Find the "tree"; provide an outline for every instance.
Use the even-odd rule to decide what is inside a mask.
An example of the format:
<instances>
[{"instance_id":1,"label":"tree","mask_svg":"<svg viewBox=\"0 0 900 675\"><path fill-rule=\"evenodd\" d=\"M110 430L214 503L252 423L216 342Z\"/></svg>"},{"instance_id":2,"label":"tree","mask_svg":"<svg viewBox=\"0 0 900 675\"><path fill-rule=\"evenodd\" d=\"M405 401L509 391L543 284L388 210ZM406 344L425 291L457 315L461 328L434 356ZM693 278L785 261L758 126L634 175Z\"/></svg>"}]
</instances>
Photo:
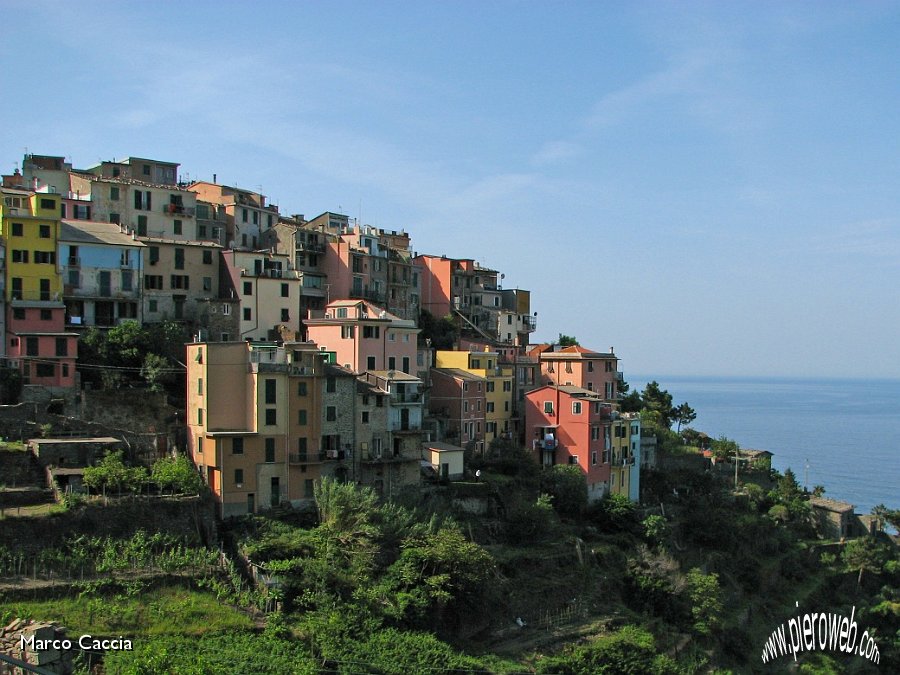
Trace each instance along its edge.
<instances>
[{"instance_id":1,"label":"tree","mask_svg":"<svg viewBox=\"0 0 900 675\"><path fill-rule=\"evenodd\" d=\"M643 406L640 393L636 391L632 391L619 399L620 410L623 412L640 412Z\"/></svg>"},{"instance_id":2,"label":"tree","mask_svg":"<svg viewBox=\"0 0 900 675\"><path fill-rule=\"evenodd\" d=\"M858 571L857 588L861 587L865 570L879 574L891 556L890 550L871 535L848 542L844 548L841 555L845 568L849 573Z\"/></svg>"},{"instance_id":3,"label":"tree","mask_svg":"<svg viewBox=\"0 0 900 675\"><path fill-rule=\"evenodd\" d=\"M654 381L648 383L642 393L642 398L643 408L658 415L658 423L660 427L666 429L670 428L673 418L673 397L665 390L661 389L658 382Z\"/></svg>"},{"instance_id":4,"label":"tree","mask_svg":"<svg viewBox=\"0 0 900 675\"><path fill-rule=\"evenodd\" d=\"M132 492L140 491L141 485L146 481L147 473L143 467L128 467L123 460L123 451L109 452L100 463L92 467L88 467L84 470L83 479L84 484L95 490L101 490L105 493L107 487L115 487L120 496L124 488Z\"/></svg>"},{"instance_id":5,"label":"tree","mask_svg":"<svg viewBox=\"0 0 900 675\"><path fill-rule=\"evenodd\" d=\"M558 342L561 347L567 347L580 345L576 337L563 334L559 333Z\"/></svg>"},{"instance_id":6,"label":"tree","mask_svg":"<svg viewBox=\"0 0 900 675\"><path fill-rule=\"evenodd\" d=\"M198 494L202 489L203 481L191 461L183 455L173 458L166 457L156 460L151 469L151 478L163 491L168 490L185 494Z\"/></svg>"},{"instance_id":7,"label":"tree","mask_svg":"<svg viewBox=\"0 0 900 675\"><path fill-rule=\"evenodd\" d=\"M650 515L641 522L644 530L644 535L649 542L656 546L662 545L669 533L669 528L666 520L663 516L657 515Z\"/></svg>"},{"instance_id":8,"label":"tree","mask_svg":"<svg viewBox=\"0 0 900 675\"><path fill-rule=\"evenodd\" d=\"M732 459L734 462L740 447L737 442L727 438L723 435L717 439L713 440L710 445L712 451L715 457L719 460Z\"/></svg>"},{"instance_id":9,"label":"tree","mask_svg":"<svg viewBox=\"0 0 900 675\"><path fill-rule=\"evenodd\" d=\"M451 315L439 319L423 308L420 314L418 324L421 331L418 338L420 344L426 343L427 339L431 341L431 347L435 349L453 349L459 336L460 331L457 323Z\"/></svg>"},{"instance_id":10,"label":"tree","mask_svg":"<svg viewBox=\"0 0 900 675\"><path fill-rule=\"evenodd\" d=\"M694 628L698 633L707 634L720 625L722 621L723 610L722 593L717 574L703 574L700 569L694 568L688 572L687 579L688 594L691 602L691 611L694 622Z\"/></svg>"},{"instance_id":11,"label":"tree","mask_svg":"<svg viewBox=\"0 0 900 675\"><path fill-rule=\"evenodd\" d=\"M575 516L581 513L587 505L587 484L585 475L579 466L572 465L555 465L548 471L541 472L541 491L549 495L555 508L559 513L571 516Z\"/></svg>"},{"instance_id":12,"label":"tree","mask_svg":"<svg viewBox=\"0 0 900 675\"><path fill-rule=\"evenodd\" d=\"M23 382L21 374L17 368L7 367L3 366L0 370L0 404L9 405L17 404L23 387Z\"/></svg>"},{"instance_id":13,"label":"tree","mask_svg":"<svg viewBox=\"0 0 900 675\"><path fill-rule=\"evenodd\" d=\"M160 392L164 391L163 382L169 379L165 371L169 364L165 357L152 353L148 353L145 357L140 373L150 386L151 391L156 392Z\"/></svg>"},{"instance_id":14,"label":"tree","mask_svg":"<svg viewBox=\"0 0 900 675\"><path fill-rule=\"evenodd\" d=\"M681 426L689 424L696 419L697 415L693 408L692 409L686 401L675 408L674 409L672 415L677 424L677 431L681 431Z\"/></svg>"}]
</instances>

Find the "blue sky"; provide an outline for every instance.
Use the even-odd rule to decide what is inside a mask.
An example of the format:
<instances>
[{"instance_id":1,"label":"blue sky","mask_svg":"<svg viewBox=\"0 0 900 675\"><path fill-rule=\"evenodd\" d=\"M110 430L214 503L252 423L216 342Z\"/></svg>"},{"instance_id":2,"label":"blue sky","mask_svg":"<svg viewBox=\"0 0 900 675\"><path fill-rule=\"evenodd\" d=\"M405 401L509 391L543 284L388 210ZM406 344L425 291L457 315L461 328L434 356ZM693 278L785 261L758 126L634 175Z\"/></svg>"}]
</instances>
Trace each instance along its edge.
<instances>
[{"instance_id":1,"label":"blue sky","mask_svg":"<svg viewBox=\"0 0 900 675\"><path fill-rule=\"evenodd\" d=\"M180 162L182 175L260 189L287 214L342 210L368 224L411 231L416 251L477 259L506 273L505 286L532 289L541 340L564 332L599 350L614 346L626 373L658 374L900 377L900 3L568 3L38 2L6 1L2 42L0 168L9 173L25 152L67 155L78 167L129 154Z\"/></svg>"}]
</instances>

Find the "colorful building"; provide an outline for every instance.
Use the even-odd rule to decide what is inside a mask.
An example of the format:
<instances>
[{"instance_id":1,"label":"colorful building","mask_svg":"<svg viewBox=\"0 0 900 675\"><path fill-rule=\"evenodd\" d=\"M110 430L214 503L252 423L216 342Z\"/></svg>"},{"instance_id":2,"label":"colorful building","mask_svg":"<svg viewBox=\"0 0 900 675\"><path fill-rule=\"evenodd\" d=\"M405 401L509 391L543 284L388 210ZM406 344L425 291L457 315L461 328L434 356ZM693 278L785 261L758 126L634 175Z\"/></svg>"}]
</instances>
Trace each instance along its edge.
<instances>
[{"instance_id":1,"label":"colorful building","mask_svg":"<svg viewBox=\"0 0 900 675\"><path fill-rule=\"evenodd\" d=\"M615 402L618 398L618 382L621 376L617 371L617 359L612 349L607 353L596 352L578 345L561 348L557 346L544 344L535 346L529 350L529 354L539 357L541 369L541 381L547 384L567 385L585 388L602 396L606 401Z\"/></svg>"},{"instance_id":2,"label":"colorful building","mask_svg":"<svg viewBox=\"0 0 900 675\"><path fill-rule=\"evenodd\" d=\"M484 379L485 396L484 433L483 438L485 446L489 448L492 441L499 437L511 439L514 431L514 418L513 367L500 364L500 354L494 351L455 351L437 350L435 357L435 367L463 370Z\"/></svg>"},{"instance_id":3,"label":"colorful building","mask_svg":"<svg viewBox=\"0 0 900 675\"><path fill-rule=\"evenodd\" d=\"M66 325L75 328L115 326L124 320L142 321L141 305L143 270L142 250L145 245L123 231L121 226L109 223L85 220L70 221L63 219L60 226L58 259L63 270L63 297L65 304Z\"/></svg>"},{"instance_id":4,"label":"colorful building","mask_svg":"<svg viewBox=\"0 0 900 675\"><path fill-rule=\"evenodd\" d=\"M484 432L486 409L486 379L469 371L456 368L431 368L432 385L429 400L429 408L432 418L438 423L440 440L447 440L481 454L486 450Z\"/></svg>"},{"instance_id":5,"label":"colorful building","mask_svg":"<svg viewBox=\"0 0 900 675\"><path fill-rule=\"evenodd\" d=\"M546 467L561 464L578 465L585 474L589 501L596 501L606 495L610 490L611 433L610 428L613 416L612 407L597 393L584 388L570 385L541 386L525 395L525 423L531 437L530 444L539 463Z\"/></svg>"},{"instance_id":6,"label":"colorful building","mask_svg":"<svg viewBox=\"0 0 900 675\"><path fill-rule=\"evenodd\" d=\"M222 517L243 515L289 502L296 507L313 497L314 482L320 478L323 460L320 451L320 412L322 405L323 358L315 345L308 343L260 344L231 342L227 343L195 343L187 345L187 410L188 448L192 459L214 495Z\"/></svg>"},{"instance_id":7,"label":"colorful building","mask_svg":"<svg viewBox=\"0 0 900 675\"><path fill-rule=\"evenodd\" d=\"M339 300L327 304L323 318L312 318L305 321L308 338L317 344L324 351L334 354L334 362L357 374L367 371L390 370L413 374L416 362L418 329L414 321L401 319L365 300Z\"/></svg>"}]
</instances>

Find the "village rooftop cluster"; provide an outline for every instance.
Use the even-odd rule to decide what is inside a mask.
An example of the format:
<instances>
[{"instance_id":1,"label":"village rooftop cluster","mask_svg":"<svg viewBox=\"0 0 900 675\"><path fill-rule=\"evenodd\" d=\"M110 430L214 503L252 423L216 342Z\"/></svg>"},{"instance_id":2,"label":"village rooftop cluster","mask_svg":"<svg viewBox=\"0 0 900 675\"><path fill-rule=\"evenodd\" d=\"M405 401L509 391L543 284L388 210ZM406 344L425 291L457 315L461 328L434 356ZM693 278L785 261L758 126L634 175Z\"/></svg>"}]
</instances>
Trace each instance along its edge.
<instances>
[{"instance_id":1,"label":"village rooftop cluster","mask_svg":"<svg viewBox=\"0 0 900 675\"><path fill-rule=\"evenodd\" d=\"M375 228L330 211L312 218L284 214L262 194L212 181L180 181L178 163L131 157L77 170L62 156L28 154L12 175L3 175L0 223L3 359L21 372L25 385L64 395L77 387L78 337L89 328L107 329L123 322L183 321L195 336L185 355L187 451L214 495L222 516L237 516L283 505L301 506L313 498L314 484L325 475L371 487L387 497L419 488L424 480L461 480L466 474L465 458L494 452L503 447L525 447L542 466L574 464L586 475L589 501L617 493L638 501L641 469L655 462L655 438L642 431L639 416L617 411L622 377L614 350L597 351L576 345L529 344L538 322L528 290L504 287L504 275L471 259L416 253L408 232ZM423 334L424 319L454 327L452 345L437 345Z\"/></svg>"}]
</instances>

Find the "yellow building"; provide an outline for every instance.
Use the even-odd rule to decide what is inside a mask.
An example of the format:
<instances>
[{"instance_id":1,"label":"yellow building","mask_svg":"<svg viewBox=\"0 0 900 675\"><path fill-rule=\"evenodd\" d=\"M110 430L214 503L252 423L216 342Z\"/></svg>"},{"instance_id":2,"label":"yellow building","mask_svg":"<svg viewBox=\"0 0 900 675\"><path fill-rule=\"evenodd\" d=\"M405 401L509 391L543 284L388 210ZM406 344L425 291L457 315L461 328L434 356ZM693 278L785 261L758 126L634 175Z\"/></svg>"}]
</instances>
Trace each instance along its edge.
<instances>
[{"instance_id":1,"label":"yellow building","mask_svg":"<svg viewBox=\"0 0 900 675\"><path fill-rule=\"evenodd\" d=\"M62 303L62 283L56 258L60 223L60 194L33 192L3 187L0 203L0 234L6 242L6 299Z\"/></svg>"},{"instance_id":2,"label":"yellow building","mask_svg":"<svg viewBox=\"0 0 900 675\"><path fill-rule=\"evenodd\" d=\"M635 413L617 414L611 425L611 461L610 494L621 494L636 502L639 500L641 424L639 415Z\"/></svg>"},{"instance_id":3,"label":"yellow building","mask_svg":"<svg viewBox=\"0 0 900 675\"><path fill-rule=\"evenodd\" d=\"M490 351L478 352L438 350L435 354L435 368L456 368L484 378L486 382L485 401L485 430L484 439L486 449L496 437L510 438L513 430L514 411L513 398L513 367L499 365L499 353Z\"/></svg>"},{"instance_id":4,"label":"yellow building","mask_svg":"<svg viewBox=\"0 0 900 675\"><path fill-rule=\"evenodd\" d=\"M322 455L319 448L323 361L315 345L311 343L264 344L241 342L195 343L187 346L187 405L188 449L195 464L217 500L222 517L243 515L289 502L295 506L313 498L313 486L321 474Z\"/></svg>"}]
</instances>

